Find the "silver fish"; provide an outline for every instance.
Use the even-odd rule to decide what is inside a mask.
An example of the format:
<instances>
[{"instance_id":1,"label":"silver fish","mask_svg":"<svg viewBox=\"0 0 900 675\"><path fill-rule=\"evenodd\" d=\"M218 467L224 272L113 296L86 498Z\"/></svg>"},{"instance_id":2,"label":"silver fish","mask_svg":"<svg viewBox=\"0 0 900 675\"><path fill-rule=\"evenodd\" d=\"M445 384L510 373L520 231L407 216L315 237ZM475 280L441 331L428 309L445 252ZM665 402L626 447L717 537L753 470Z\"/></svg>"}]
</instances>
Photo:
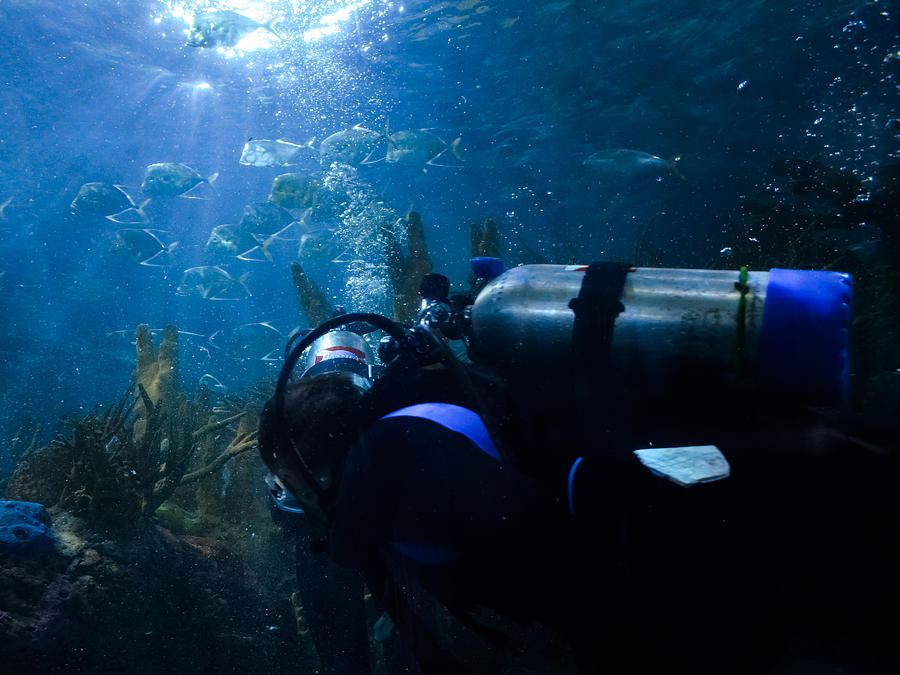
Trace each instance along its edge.
<instances>
[{"instance_id":1,"label":"silver fish","mask_svg":"<svg viewBox=\"0 0 900 675\"><path fill-rule=\"evenodd\" d=\"M145 175L141 188L145 194L153 196L175 196L182 195L195 187L199 184L204 182L212 185L219 175L216 173L204 178L192 168L182 163L157 163L149 165L146 169Z\"/></svg>"},{"instance_id":2,"label":"silver fish","mask_svg":"<svg viewBox=\"0 0 900 675\"><path fill-rule=\"evenodd\" d=\"M329 224L321 225L308 225L304 222L301 226L300 244L297 253L298 260L302 263L314 261L327 262L339 262L341 256L347 251L347 246L339 235L338 227Z\"/></svg>"},{"instance_id":3,"label":"silver fish","mask_svg":"<svg viewBox=\"0 0 900 675\"><path fill-rule=\"evenodd\" d=\"M327 169L335 162L351 165L355 165L369 163L378 146L384 138L384 134L357 125L352 128L337 132L324 139L320 145L319 150L321 166Z\"/></svg>"},{"instance_id":4,"label":"silver fish","mask_svg":"<svg viewBox=\"0 0 900 675\"><path fill-rule=\"evenodd\" d=\"M246 205L239 225L242 230L260 236L266 237L285 228L294 221L294 217L284 208L270 202L259 202Z\"/></svg>"},{"instance_id":5,"label":"silver fish","mask_svg":"<svg viewBox=\"0 0 900 675\"><path fill-rule=\"evenodd\" d=\"M227 393L228 389L220 380L211 374L207 373L202 376L199 381L199 386L203 386L209 389L209 390L218 394L222 394Z\"/></svg>"},{"instance_id":6,"label":"silver fish","mask_svg":"<svg viewBox=\"0 0 900 675\"><path fill-rule=\"evenodd\" d=\"M390 135L387 139L387 150L385 158L386 162L392 164L415 165L456 166L456 165L436 162L441 155L448 151L460 162L464 161L458 151L458 145L461 139L457 138L449 144L438 136L426 130L403 130Z\"/></svg>"},{"instance_id":7,"label":"silver fish","mask_svg":"<svg viewBox=\"0 0 900 675\"><path fill-rule=\"evenodd\" d=\"M668 160L645 152L626 149L612 149L593 153L581 163L593 171L609 176L628 177L646 175L662 176L670 173L682 179L684 178L676 166L679 157Z\"/></svg>"},{"instance_id":8,"label":"silver fish","mask_svg":"<svg viewBox=\"0 0 900 675\"><path fill-rule=\"evenodd\" d=\"M234 257L239 255L258 245L258 241L252 234L247 232L240 225L224 224L213 228L207 243L207 251L215 255Z\"/></svg>"},{"instance_id":9,"label":"silver fish","mask_svg":"<svg viewBox=\"0 0 900 675\"><path fill-rule=\"evenodd\" d=\"M102 215L114 222L124 224L145 223L149 220L144 210L149 200L138 206L126 192L119 186L102 182L89 182L82 185L70 206L73 210L81 212Z\"/></svg>"},{"instance_id":10,"label":"silver fish","mask_svg":"<svg viewBox=\"0 0 900 675\"><path fill-rule=\"evenodd\" d=\"M125 253L139 260L141 265L150 266L163 266L171 262L171 253L180 245L177 241L166 245L156 234L159 230L125 228L117 231L115 241L109 252L114 254Z\"/></svg>"},{"instance_id":11,"label":"silver fish","mask_svg":"<svg viewBox=\"0 0 900 675\"><path fill-rule=\"evenodd\" d=\"M268 322L259 322L241 325L233 329L225 341L224 348L226 355L230 358L240 360L278 361L282 354L282 345L285 339L284 335Z\"/></svg>"},{"instance_id":12,"label":"silver fish","mask_svg":"<svg viewBox=\"0 0 900 675\"><path fill-rule=\"evenodd\" d=\"M274 179L269 197L269 201L285 209L313 207L322 188L322 183L320 179L310 174L304 173L286 173L278 176Z\"/></svg>"},{"instance_id":13,"label":"silver fish","mask_svg":"<svg viewBox=\"0 0 900 675\"><path fill-rule=\"evenodd\" d=\"M246 285L247 273L236 279L219 266L200 266L187 269L183 274L182 279L176 291L176 295L198 297L211 300L239 300L253 296Z\"/></svg>"},{"instance_id":14,"label":"silver fish","mask_svg":"<svg viewBox=\"0 0 900 675\"><path fill-rule=\"evenodd\" d=\"M277 17L265 23L261 23L239 13L229 10L212 10L195 15L191 27L187 46L206 48L219 46L228 47L234 47L244 38L255 31L261 28L270 32L280 39L280 34L273 28L282 18Z\"/></svg>"},{"instance_id":15,"label":"silver fish","mask_svg":"<svg viewBox=\"0 0 900 675\"><path fill-rule=\"evenodd\" d=\"M311 149L315 140L314 138L300 145L281 140L250 140L244 145L239 163L246 166L265 167L278 167L294 165L303 152Z\"/></svg>"}]
</instances>

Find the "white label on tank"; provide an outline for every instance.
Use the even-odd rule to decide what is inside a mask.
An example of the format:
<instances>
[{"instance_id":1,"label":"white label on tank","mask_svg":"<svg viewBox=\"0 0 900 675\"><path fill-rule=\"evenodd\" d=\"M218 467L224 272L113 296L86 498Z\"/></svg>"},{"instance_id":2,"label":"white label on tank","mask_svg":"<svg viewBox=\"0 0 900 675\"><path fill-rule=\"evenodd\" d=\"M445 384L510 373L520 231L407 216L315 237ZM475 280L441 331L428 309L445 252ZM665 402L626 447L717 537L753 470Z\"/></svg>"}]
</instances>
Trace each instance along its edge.
<instances>
[{"instance_id":1,"label":"white label on tank","mask_svg":"<svg viewBox=\"0 0 900 675\"><path fill-rule=\"evenodd\" d=\"M634 450L641 463L655 474L668 479L681 486L687 487L698 483L711 482L727 478L730 474L730 467L726 458L716 446L712 445L664 448L651 448Z\"/></svg>"}]
</instances>

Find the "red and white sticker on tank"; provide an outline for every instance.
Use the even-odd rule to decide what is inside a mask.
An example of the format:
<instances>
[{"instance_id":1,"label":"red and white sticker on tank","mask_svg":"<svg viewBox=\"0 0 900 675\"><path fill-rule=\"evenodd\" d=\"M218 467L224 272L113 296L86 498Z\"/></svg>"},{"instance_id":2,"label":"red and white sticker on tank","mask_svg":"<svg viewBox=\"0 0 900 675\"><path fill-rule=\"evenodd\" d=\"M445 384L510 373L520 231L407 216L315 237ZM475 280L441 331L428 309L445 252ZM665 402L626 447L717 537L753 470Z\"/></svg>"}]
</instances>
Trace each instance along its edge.
<instances>
[{"instance_id":1,"label":"red and white sticker on tank","mask_svg":"<svg viewBox=\"0 0 900 675\"><path fill-rule=\"evenodd\" d=\"M349 346L331 346L318 351L315 357L315 363L317 364L324 360L336 358L352 358L362 363L366 362L365 354L360 350Z\"/></svg>"}]
</instances>

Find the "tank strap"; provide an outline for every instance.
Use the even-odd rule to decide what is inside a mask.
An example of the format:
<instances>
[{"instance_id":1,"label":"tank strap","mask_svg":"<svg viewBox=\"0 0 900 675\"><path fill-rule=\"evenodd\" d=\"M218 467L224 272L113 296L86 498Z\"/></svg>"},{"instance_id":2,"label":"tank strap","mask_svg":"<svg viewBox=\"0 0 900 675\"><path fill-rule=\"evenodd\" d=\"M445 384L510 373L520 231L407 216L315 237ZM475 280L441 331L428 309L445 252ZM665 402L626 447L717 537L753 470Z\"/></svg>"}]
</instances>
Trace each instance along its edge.
<instances>
[{"instance_id":1,"label":"tank strap","mask_svg":"<svg viewBox=\"0 0 900 675\"><path fill-rule=\"evenodd\" d=\"M619 314L626 309L620 300L623 291L627 273L632 266L628 264L599 261L588 266L578 297L572 299L568 305L576 315L573 332L573 355L580 372L584 372L583 367L586 362L593 375L607 376L610 365L610 357L614 322Z\"/></svg>"},{"instance_id":2,"label":"tank strap","mask_svg":"<svg viewBox=\"0 0 900 675\"><path fill-rule=\"evenodd\" d=\"M611 356L614 325L617 316L626 309L620 299L623 293L627 273L634 268L630 264L599 261L588 266L578 296L568 303L575 314L572 338L571 373L573 386L574 408L577 412L579 432L582 448L597 447L602 455L613 456L621 453L621 430L628 422L622 417L627 414L612 391L609 383L612 370Z\"/></svg>"},{"instance_id":3,"label":"tank strap","mask_svg":"<svg viewBox=\"0 0 900 675\"><path fill-rule=\"evenodd\" d=\"M423 403L402 408L385 415L380 419L386 419L398 417L414 417L429 420L464 436L474 443L478 448L498 461L501 461L501 456L489 434L485 425L480 416L472 410L456 405L444 403Z\"/></svg>"}]
</instances>

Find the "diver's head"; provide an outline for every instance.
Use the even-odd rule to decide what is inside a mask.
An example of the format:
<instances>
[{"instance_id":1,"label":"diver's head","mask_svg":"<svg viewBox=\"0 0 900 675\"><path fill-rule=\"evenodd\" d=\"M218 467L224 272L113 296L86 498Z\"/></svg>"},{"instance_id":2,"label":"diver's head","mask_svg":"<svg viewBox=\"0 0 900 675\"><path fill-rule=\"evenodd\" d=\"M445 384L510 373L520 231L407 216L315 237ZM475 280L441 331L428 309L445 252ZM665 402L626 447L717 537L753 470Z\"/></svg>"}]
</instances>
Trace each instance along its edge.
<instances>
[{"instance_id":1,"label":"diver's head","mask_svg":"<svg viewBox=\"0 0 900 675\"><path fill-rule=\"evenodd\" d=\"M328 522L331 507L336 496L338 477L346 455L357 439L361 430L361 401L364 391L349 373L332 372L303 378L288 385L285 395L284 415L278 420L274 399L267 402L260 419L259 448L263 461L280 484L290 492L306 513L320 520Z\"/></svg>"}]
</instances>

